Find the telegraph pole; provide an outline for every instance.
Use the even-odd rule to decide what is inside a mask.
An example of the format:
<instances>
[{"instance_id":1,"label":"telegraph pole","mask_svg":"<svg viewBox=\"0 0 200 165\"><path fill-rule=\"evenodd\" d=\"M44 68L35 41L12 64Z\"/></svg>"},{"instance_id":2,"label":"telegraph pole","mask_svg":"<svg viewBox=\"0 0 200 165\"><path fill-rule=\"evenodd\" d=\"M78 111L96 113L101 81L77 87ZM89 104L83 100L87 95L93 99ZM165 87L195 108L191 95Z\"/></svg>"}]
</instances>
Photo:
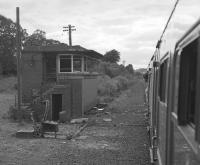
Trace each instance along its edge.
<instances>
[{"instance_id":1,"label":"telegraph pole","mask_svg":"<svg viewBox=\"0 0 200 165\"><path fill-rule=\"evenodd\" d=\"M63 32L68 31L69 33L69 46L72 46L72 35L71 37L72 31L73 31L77 30L74 28L76 27L69 24L66 28L66 26L64 27L63 28Z\"/></svg>"},{"instance_id":2,"label":"telegraph pole","mask_svg":"<svg viewBox=\"0 0 200 165\"><path fill-rule=\"evenodd\" d=\"M17 82L18 87L17 85L18 89L18 109L20 112L21 108L21 95L22 97L21 93L22 95L21 88L21 42L20 27L19 9L19 7L17 7L16 10L16 43L17 59L17 80L18 84Z\"/></svg>"}]
</instances>

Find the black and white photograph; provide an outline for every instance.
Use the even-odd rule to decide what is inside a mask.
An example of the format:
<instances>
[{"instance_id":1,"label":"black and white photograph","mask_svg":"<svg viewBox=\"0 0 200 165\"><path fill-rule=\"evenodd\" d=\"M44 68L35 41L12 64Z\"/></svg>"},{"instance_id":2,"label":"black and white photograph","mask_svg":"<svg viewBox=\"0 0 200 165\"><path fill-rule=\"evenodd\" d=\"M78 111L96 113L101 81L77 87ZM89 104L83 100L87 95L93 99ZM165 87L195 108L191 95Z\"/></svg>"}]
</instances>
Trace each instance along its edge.
<instances>
[{"instance_id":1,"label":"black and white photograph","mask_svg":"<svg viewBox=\"0 0 200 165\"><path fill-rule=\"evenodd\" d=\"M0 0L0 165L200 165L200 0L49 0Z\"/></svg>"}]
</instances>

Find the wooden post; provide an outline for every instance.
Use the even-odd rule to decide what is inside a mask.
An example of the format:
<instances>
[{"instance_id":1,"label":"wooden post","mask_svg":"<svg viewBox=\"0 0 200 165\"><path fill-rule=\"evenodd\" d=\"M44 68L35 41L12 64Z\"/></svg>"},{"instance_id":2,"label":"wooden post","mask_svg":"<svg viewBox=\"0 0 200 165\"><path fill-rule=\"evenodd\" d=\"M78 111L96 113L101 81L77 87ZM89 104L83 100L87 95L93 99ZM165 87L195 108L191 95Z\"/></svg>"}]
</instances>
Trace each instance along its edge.
<instances>
[{"instance_id":1,"label":"wooden post","mask_svg":"<svg viewBox=\"0 0 200 165\"><path fill-rule=\"evenodd\" d=\"M16 43L17 59L17 83L18 87L17 85L18 91L18 109L20 112L21 108L21 92L22 94L21 89L21 42L20 27L19 9L19 7L17 7L16 10Z\"/></svg>"},{"instance_id":2,"label":"wooden post","mask_svg":"<svg viewBox=\"0 0 200 165\"><path fill-rule=\"evenodd\" d=\"M71 33L71 25L68 25L69 31L69 46L72 46Z\"/></svg>"},{"instance_id":3,"label":"wooden post","mask_svg":"<svg viewBox=\"0 0 200 165\"><path fill-rule=\"evenodd\" d=\"M74 28L76 27L69 24L67 27L63 27L63 32L68 31L69 33L69 46L72 46L72 37L71 34L72 36L72 31L73 31L77 30Z\"/></svg>"}]
</instances>

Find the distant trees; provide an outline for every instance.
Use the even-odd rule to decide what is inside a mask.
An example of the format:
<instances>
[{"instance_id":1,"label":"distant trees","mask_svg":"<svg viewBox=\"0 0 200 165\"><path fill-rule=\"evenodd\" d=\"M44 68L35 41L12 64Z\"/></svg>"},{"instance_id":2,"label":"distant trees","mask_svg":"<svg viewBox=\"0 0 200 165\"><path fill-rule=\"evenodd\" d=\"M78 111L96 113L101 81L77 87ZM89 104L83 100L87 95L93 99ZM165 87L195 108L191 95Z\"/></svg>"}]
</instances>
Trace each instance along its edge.
<instances>
[{"instance_id":1,"label":"distant trees","mask_svg":"<svg viewBox=\"0 0 200 165\"><path fill-rule=\"evenodd\" d=\"M123 64L119 65L118 63L120 60L120 52L114 49L113 50L106 52L103 58L103 62L100 63L99 67L98 72L103 73L107 75L112 78L117 76L120 75L134 75L134 71L135 72L133 68L132 64L128 64L127 66L121 65Z\"/></svg>"},{"instance_id":2,"label":"distant trees","mask_svg":"<svg viewBox=\"0 0 200 165\"><path fill-rule=\"evenodd\" d=\"M41 30L38 29L34 31L33 34L27 37L25 42L24 45L25 46L43 46L41 45L45 44L46 36L46 32L45 32Z\"/></svg>"},{"instance_id":3,"label":"distant trees","mask_svg":"<svg viewBox=\"0 0 200 165\"><path fill-rule=\"evenodd\" d=\"M102 61L96 63L93 61L92 61L87 65L88 67L88 71L91 72L97 72L102 74L105 75L110 76L108 77L113 78L121 75L127 77L133 77L135 72L131 63L126 66L125 66L121 64L116 63L119 62L120 58L120 52L116 51L118 50L113 49L113 50L106 52L104 56Z\"/></svg>"},{"instance_id":4,"label":"distant trees","mask_svg":"<svg viewBox=\"0 0 200 165\"><path fill-rule=\"evenodd\" d=\"M106 52L103 58L103 61L112 63L116 63L120 61L120 52L116 51L118 50L113 49L113 50Z\"/></svg>"},{"instance_id":5,"label":"distant trees","mask_svg":"<svg viewBox=\"0 0 200 165\"><path fill-rule=\"evenodd\" d=\"M134 70L132 64L129 64L125 67L126 69L130 74L134 74Z\"/></svg>"},{"instance_id":6,"label":"distant trees","mask_svg":"<svg viewBox=\"0 0 200 165\"><path fill-rule=\"evenodd\" d=\"M25 42L24 45L27 46L44 46L57 45L61 44L68 45L63 43L62 43L56 40L51 39L47 39L46 36L46 32L45 32L42 30L38 29L34 31L33 34L27 37Z\"/></svg>"},{"instance_id":7,"label":"distant trees","mask_svg":"<svg viewBox=\"0 0 200 165\"><path fill-rule=\"evenodd\" d=\"M104 75L104 74L110 77L111 78L117 77L117 76L121 75L125 76L130 77L134 76L135 71L134 70L131 66L132 66L131 63L129 67L126 67L123 65L122 64L120 65L116 63L112 63L103 61L99 61L101 62L95 63L95 64L90 66L88 69L89 72L97 72Z\"/></svg>"}]
</instances>

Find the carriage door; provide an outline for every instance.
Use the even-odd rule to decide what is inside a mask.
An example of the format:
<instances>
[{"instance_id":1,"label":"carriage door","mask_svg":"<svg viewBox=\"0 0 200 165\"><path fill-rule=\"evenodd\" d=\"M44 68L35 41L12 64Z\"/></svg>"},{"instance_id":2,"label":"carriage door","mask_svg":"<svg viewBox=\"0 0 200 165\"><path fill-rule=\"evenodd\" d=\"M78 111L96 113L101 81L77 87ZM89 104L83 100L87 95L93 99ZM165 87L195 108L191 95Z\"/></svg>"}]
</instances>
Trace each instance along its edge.
<instances>
[{"instance_id":1,"label":"carriage door","mask_svg":"<svg viewBox=\"0 0 200 165\"><path fill-rule=\"evenodd\" d=\"M161 58L161 62L159 74L159 83L158 98L158 112L157 114L159 119L158 124L158 158L161 164L165 164L166 152L166 140L167 133L166 135L167 129L167 114L168 116L167 109L167 96L168 76L168 72L169 68L168 63L169 65L169 58L167 54L162 60Z\"/></svg>"}]
</instances>

